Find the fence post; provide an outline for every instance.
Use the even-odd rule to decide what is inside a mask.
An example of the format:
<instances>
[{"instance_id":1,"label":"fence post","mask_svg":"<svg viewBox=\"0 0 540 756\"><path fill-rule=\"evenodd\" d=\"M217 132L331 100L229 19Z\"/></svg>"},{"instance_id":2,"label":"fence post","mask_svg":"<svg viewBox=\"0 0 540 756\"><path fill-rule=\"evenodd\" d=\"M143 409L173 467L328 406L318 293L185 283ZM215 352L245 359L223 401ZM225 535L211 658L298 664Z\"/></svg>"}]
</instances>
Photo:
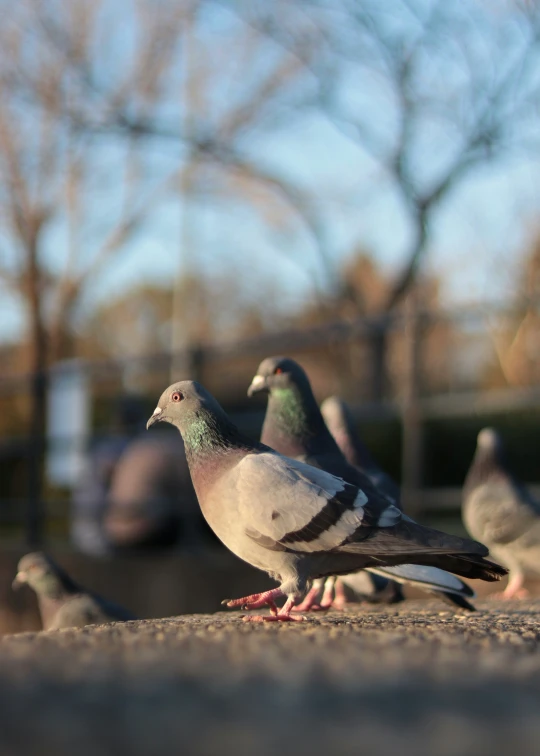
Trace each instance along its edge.
<instances>
[{"instance_id":1,"label":"fence post","mask_svg":"<svg viewBox=\"0 0 540 756\"><path fill-rule=\"evenodd\" d=\"M371 379L370 401L374 403L381 403L384 399L386 392L386 371L387 323L383 318L379 318L373 324L369 335L370 347Z\"/></svg>"},{"instance_id":2,"label":"fence post","mask_svg":"<svg viewBox=\"0 0 540 756\"><path fill-rule=\"evenodd\" d=\"M423 460L423 421L420 400L422 381L422 358L423 320L420 308L418 289L414 288L407 299L404 331L405 365L404 395L402 409L402 497L403 505L408 514L416 517L422 510Z\"/></svg>"},{"instance_id":3,"label":"fence post","mask_svg":"<svg viewBox=\"0 0 540 756\"><path fill-rule=\"evenodd\" d=\"M29 434L28 461L28 493L26 513L26 543L31 550L43 546L44 538L44 527L45 515L43 497L43 468L46 443L45 434L45 410L47 390L47 374L45 370L38 367L32 376L31 385L31 414Z\"/></svg>"}]
</instances>

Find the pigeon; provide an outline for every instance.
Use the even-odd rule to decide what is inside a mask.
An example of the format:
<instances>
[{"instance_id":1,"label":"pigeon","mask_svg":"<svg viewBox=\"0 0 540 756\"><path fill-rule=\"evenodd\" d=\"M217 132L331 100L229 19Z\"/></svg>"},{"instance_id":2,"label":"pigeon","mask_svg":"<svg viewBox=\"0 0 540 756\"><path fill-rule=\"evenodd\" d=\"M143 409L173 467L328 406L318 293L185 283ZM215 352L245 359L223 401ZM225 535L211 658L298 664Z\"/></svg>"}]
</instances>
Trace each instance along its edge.
<instances>
[{"instance_id":1,"label":"pigeon","mask_svg":"<svg viewBox=\"0 0 540 756\"><path fill-rule=\"evenodd\" d=\"M363 471L377 488L401 508L400 488L389 475L379 467L357 433L351 411L345 402L335 395L324 400L321 406L321 412L328 428L348 462ZM398 574L391 575L395 568L388 568L384 573L389 578L401 583L410 584L433 593L469 611L474 611L475 607L466 598L474 598L474 591L467 585L451 574L432 568L422 568L415 566L413 570L408 570L406 565L397 568ZM353 592L367 601L374 600L357 587L365 589L365 581L358 581L357 576L346 576L342 579ZM385 601L393 603L399 600L399 593L389 595L388 590L384 590L381 597Z\"/></svg>"},{"instance_id":2,"label":"pigeon","mask_svg":"<svg viewBox=\"0 0 540 756\"><path fill-rule=\"evenodd\" d=\"M26 555L19 561L17 574L13 582L13 588L17 589L26 582L37 594L41 617L44 631L72 627L82 627L87 625L132 620L137 618L125 609L86 590L79 585L58 565L47 554L35 552Z\"/></svg>"},{"instance_id":3,"label":"pigeon","mask_svg":"<svg viewBox=\"0 0 540 756\"><path fill-rule=\"evenodd\" d=\"M333 608L342 610L349 602L356 602L376 604L395 604L406 600L401 586L396 580L386 578L370 569L367 569L339 577L333 576L320 580L315 580L302 603L295 607L293 611L314 611ZM401 570L402 565L393 569Z\"/></svg>"},{"instance_id":4,"label":"pigeon","mask_svg":"<svg viewBox=\"0 0 540 756\"><path fill-rule=\"evenodd\" d=\"M389 476L379 469L363 445L359 443L352 460L363 463L358 467L347 460L325 423L312 391L308 377L299 364L287 357L269 357L261 363L248 391L248 395L264 392L268 394L268 405L260 441L280 452L324 470L362 488L382 495L401 509L399 488ZM434 571L431 580L428 568L407 565L407 570L398 566L395 576L379 574L379 579L373 581L369 592L355 590L360 582L365 588L370 578L353 576L342 577L343 583L348 584L354 594L367 600L394 603L404 599L399 585L388 586L381 578L416 585L463 609L474 611L474 607L467 599L474 596L474 591L460 580L440 570ZM316 604L321 592L321 584L316 582L299 609L303 611L313 607L342 609L346 596L339 581L327 580L321 602ZM353 452L353 437L346 433L347 445ZM331 601L331 589L336 591L335 601Z\"/></svg>"},{"instance_id":5,"label":"pigeon","mask_svg":"<svg viewBox=\"0 0 540 756\"><path fill-rule=\"evenodd\" d=\"M493 428L485 428L478 434L476 451L464 483L462 508L463 520L468 532L488 546L495 559L509 568L510 578L502 598L523 598L528 594L523 586L526 572L540 573L540 505L514 476L507 465L500 435Z\"/></svg>"},{"instance_id":6,"label":"pigeon","mask_svg":"<svg viewBox=\"0 0 540 756\"><path fill-rule=\"evenodd\" d=\"M437 566L467 577L495 581L507 573L505 569L486 560L488 548L469 540L449 535L417 524L371 486L359 487L322 470L282 455L264 444L252 441L238 430L213 396L197 382L182 381L172 385L163 392L146 427L162 422L174 425L182 435L191 476L202 512L210 527L229 550L241 559L266 572L279 583L279 587L245 597L224 601L228 607L244 606L252 610L269 605L271 615L244 618L249 621L289 621L303 618L292 614L293 607L305 593L311 580L348 573L371 566L392 566L411 562ZM279 598L287 599L279 610L275 602Z\"/></svg>"},{"instance_id":7,"label":"pigeon","mask_svg":"<svg viewBox=\"0 0 540 756\"><path fill-rule=\"evenodd\" d=\"M322 589L322 596L319 606L323 608L343 608L348 601L391 604L399 603L405 599L401 585L413 586L438 597L450 604L469 611L475 611L475 607L466 600L475 597L474 592L455 575L432 566L424 566L412 564L405 564L394 567L374 568L336 578L327 578ZM318 586L317 597L321 592L321 586Z\"/></svg>"},{"instance_id":8,"label":"pigeon","mask_svg":"<svg viewBox=\"0 0 540 756\"><path fill-rule=\"evenodd\" d=\"M356 431L351 413L346 403L336 396L332 396L323 401L320 409L326 425L349 464L362 470L370 479L376 487L394 502L400 502L400 488L391 477L378 466Z\"/></svg>"}]
</instances>

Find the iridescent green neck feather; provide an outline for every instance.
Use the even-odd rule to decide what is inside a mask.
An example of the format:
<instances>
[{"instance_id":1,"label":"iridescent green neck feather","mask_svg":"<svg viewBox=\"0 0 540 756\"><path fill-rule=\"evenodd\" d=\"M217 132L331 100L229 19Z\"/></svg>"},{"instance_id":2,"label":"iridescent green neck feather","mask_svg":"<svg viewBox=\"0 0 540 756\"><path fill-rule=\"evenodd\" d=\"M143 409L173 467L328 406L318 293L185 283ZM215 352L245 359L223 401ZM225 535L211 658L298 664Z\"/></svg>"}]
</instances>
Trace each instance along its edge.
<instances>
[{"instance_id":1,"label":"iridescent green neck feather","mask_svg":"<svg viewBox=\"0 0 540 756\"><path fill-rule=\"evenodd\" d=\"M200 408L186 414L177 426L181 433L184 441L186 456L192 480L201 506L207 489L234 464L247 453L255 452L260 445L254 444L242 435L236 427L227 417L224 413L217 414L205 408Z\"/></svg>"},{"instance_id":2,"label":"iridescent green neck feather","mask_svg":"<svg viewBox=\"0 0 540 756\"><path fill-rule=\"evenodd\" d=\"M293 435L303 435L308 429L308 413L306 408L298 391L293 387L273 389L268 403L272 403L275 416L275 421L279 427L286 428Z\"/></svg>"},{"instance_id":3,"label":"iridescent green neck feather","mask_svg":"<svg viewBox=\"0 0 540 756\"><path fill-rule=\"evenodd\" d=\"M248 439L244 438L236 427L225 414L219 415L201 406L197 410L187 413L178 426L183 438L188 462L193 462L205 458L209 455L218 452L242 448L248 448L251 444Z\"/></svg>"},{"instance_id":4,"label":"iridescent green neck feather","mask_svg":"<svg viewBox=\"0 0 540 756\"><path fill-rule=\"evenodd\" d=\"M273 388L270 394L261 439L263 443L288 456L299 457L308 454L330 451L334 452L337 448L327 429L313 394L309 386L301 387L294 384L285 388Z\"/></svg>"}]
</instances>

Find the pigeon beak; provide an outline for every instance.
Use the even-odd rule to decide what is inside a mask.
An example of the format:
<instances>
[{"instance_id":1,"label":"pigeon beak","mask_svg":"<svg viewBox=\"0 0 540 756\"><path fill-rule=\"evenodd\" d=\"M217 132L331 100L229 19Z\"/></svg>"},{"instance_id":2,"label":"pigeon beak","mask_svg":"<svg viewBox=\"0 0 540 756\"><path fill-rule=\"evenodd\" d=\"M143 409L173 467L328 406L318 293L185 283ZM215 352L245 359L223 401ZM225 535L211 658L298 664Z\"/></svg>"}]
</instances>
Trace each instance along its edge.
<instances>
[{"instance_id":1,"label":"pigeon beak","mask_svg":"<svg viewBox=\"0 0 540 756\"><path fill-rule=\"evenodd\" d=\"M249 386L247 394L249 398L250 397L255 396L254 395L268 390L267 380L264 376L260 375L255 375L250 386Z\"/></svg>"},{"instance_id":2,"label":"pigeon beak","mask_svg":"<svg viewBox=\"0 0 540 756\"><path fill-rule=\"evenodd\" d=\"M22 572L18 572L16 576L12 583L12 589L14 590L18 590L21 586L27 582L26 577L26 573Z\"/></svg>"},{"instance_id":3,"label":"pigeon beak","mask_svg":"<svg viewBox=\"0 0 540 756\"><path fill-rule=\"evenodd\" d=\"M156 407L152 415L148 421L146 426L147 430L153 425L161 420L161 415L163 411L161 407Z\"/></svg>"}]
</instances>

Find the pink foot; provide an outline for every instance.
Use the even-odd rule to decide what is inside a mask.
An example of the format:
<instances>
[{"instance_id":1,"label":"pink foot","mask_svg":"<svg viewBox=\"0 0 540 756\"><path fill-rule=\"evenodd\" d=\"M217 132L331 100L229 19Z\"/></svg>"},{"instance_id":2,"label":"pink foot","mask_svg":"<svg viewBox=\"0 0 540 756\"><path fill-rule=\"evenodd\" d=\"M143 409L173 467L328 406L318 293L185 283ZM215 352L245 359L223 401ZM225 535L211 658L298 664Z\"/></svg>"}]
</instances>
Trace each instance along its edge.
<instances>
[{"instance_id":1,"label":"pink foot","mask_svg":"<svg viewBox=\"0 0 540 756\"><path fill-rule=\"evenodd\" d=\"M319 611L322 609L321 605L317 603L317 599L320 593L320 586L314 585L308 592L301 603L298 605L291 608L293 612L315 611Z\"/></svg>"},{"instance_id":2,"label":"pink foot","mask_svg":"<svg viewBox=\"0 0 540 756\"><path fill-rule=\"evenodd\" d=\"M335 585L334 595L334 599L332 607L338 610L342 611L348 603L344 587L342 581L338 578Z\"/></svg>"},{"instance_id":3,"label":"pink foot","mask_svg":"<svg viewBox=\"0 0 540 756\"><path fill-rule=\"evenodd\" d=\"M232 608L239 607L243 609L255 609L269 604L271 611L277 612L274 601L277 598L284 597L285 594L278 588L237 599L227 599L221 602L222 604Z\"/></svg>"},{"instance_id":4,"label":"pink foot","mask_svg":"<svg viewBox=\"0 0 540 756\"><path fill-rule=\"evenodd\" d=\"M492 597L499 600L521 599L525 599L530 597L530 592L525 588L521 588L508 592L507 588L505 591L492 594Z\"/></svg>"},{"instance_id":5,"label":"pink foot","mask_svg":"<svg viewBox=\"0 0 540 756\"><path fill-rule=\"evenodd\" d=\"M305 617L294 617L290 615L295 601L294 597L289 596L282 608L278 610L273 600L285 596L279 588L257 594L253 594L249 596L238 599L225 600L221 603L229 607L235 607L239 606L245 609L255 609L267 605L269 606L271 614L263 616L261 615L251 615L243 617L243 622L260 622L303 621Z\"/></svg>"},{"instance_id":6,"label":"pink foot","mask_svg":"<svg viewBox=\"0 0 540 756\"><path fill-rule=\"evenodd\" d=\"M512 575L504 591L501 593L494 594L494 597L502 600L515 599L521 599L529 597L529 591L524 588L524 576L518 572Z\"/></svg>"},{"instance_id":7,"label":"pink foot","mask_svg":"<svg viewBox=\"0 0 540 756\"><path fill-rule=\"evenodd\" d=\"M271 604L270 608L272 613L269 615L250 615L243 618L243 622L277 622L304 621L306 617L300 616L292 616L291 611L294 605L295 599L290 596L281 609L276 610L275 605Z\"/></svg>"},{"instance_id":8,"label":"pink foot","mask_svg":"<svg viewBox=\"0 0 540 756\"><path fill-rule=\"evenodd\" d=\"M323 597L320 603L322 609L328 609L332 608L338 610L343 610L347 602L345 593L342 582L339 578L329 578L326 582Z\"/></svg>"},{"instance_id":9,"label":"pink foot","mask_svg":"<svg viewBox=\"0 0 540 756\"><path fill-rule=\"evenodd\" d=\"M337 583L337 579L333 577L328 577L325 582L323 595L320 604L321 608L325 609L329 609L332 605L334 600L334 589Z\"/></svg>"}]
</instances>

